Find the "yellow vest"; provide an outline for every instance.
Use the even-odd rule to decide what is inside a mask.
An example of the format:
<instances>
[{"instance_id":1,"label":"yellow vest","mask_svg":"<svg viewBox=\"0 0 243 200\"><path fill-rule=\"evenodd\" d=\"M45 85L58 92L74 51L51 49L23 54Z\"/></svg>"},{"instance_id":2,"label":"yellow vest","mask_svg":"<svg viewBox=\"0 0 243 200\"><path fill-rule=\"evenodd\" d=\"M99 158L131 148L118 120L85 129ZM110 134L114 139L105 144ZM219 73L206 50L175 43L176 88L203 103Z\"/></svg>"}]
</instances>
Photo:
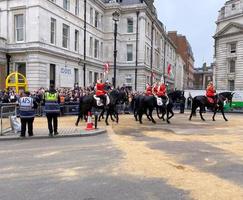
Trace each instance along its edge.
<instances>
[{"instance_id":1,"label":"yellow vest","mask_svg":"<svg viewBox=\"0 0 243 200\"><path fill-rule=\"evenodd\" d=\"M46 92L45 95L45 100L48 101L57 101L58 100L58 96L57 93L52 93Z\"/></svg>"}]
</instances>

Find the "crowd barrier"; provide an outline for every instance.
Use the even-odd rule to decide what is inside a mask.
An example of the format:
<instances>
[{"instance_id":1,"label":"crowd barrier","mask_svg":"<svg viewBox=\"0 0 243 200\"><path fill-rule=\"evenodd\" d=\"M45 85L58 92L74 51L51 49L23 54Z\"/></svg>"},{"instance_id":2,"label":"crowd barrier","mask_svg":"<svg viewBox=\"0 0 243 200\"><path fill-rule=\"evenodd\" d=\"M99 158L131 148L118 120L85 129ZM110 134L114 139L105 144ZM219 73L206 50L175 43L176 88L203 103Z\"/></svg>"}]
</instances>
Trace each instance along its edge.
<instances>
[{"instance_id":1,"label":"crowd barrier","mask_svg":"<svg viewBox=\"0 0 243 200\"><path fill-rule=\"evenodd\" d=\"M1 104L0 107L0 135L2 135L10 131L11 131L12 127L11 126L10 117L13 116L17 116L17 105L15 104Z\"/></svg>"},{"instance_id":2,"label":"crowd barrier","mask_svg":"<svg viewBox=\"0 0 243 200\"><path fill-rule=\"evenodd\" d=\"M61 116L76 115L78 115L79 111L79 103L77 102L73 102L71 103L61 104L60 107L61 113L60 111ZM133 112L131 107L130 105L120 104L116 106L116 108L119 114L129 114ZM0 104L0 108L2 109L3 107L5 113L7 113L8 109L12 110L14 106L15 109L15 112L18 117L19 115L19 106L18 108L17 104L12 104L8 103L10 104ZM38 106L36 110L36 116L45 116L45 110L43 105L42 104L38 104ZM180 110L180 102L179 104L178 102L174 104L174 109L176 110ZM243 112L243 110L241 110L231 109L231 110L227 112L230 112L236 113ZM185 104L185 109L191 109L191 105ZM13 113L14 112L10 112L9 111L9 115ZM4 118L5 115L4 112L2 117ZM1 113L2 113L2 111L1 109Z\"/></svg>"}]
</instances>

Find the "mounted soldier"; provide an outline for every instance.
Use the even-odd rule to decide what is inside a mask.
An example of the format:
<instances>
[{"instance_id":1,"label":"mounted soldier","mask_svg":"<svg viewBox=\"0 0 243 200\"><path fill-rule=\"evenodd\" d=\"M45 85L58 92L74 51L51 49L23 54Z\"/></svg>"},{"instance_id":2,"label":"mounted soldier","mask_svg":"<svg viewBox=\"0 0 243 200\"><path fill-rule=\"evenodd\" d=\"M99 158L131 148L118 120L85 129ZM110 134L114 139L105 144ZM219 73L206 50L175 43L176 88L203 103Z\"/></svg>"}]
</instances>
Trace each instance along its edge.
<instances>
[{"instance_id":1,"label":"mounted soldier","mask_svg":"<svg viewBox=\"0 0 243 200\"><path fill-rule=\"evenodd\" d=\"M207 100L208 98L209 103L216 104L216 98L215 94L216 96L216 91L212 81L210 81L207 87L206 92Z\"/></svg>"},{"instance_id":2,"label":"mounted soldier","mask_svg":"<svg viewBox=\"0 0 243 200\"><path fill-rule=\"evenodd\" d=\"M146 88L145 95L148 96L153 96L152 90L152 86L148 83L146 84Z\"/></svg>"},{"instance_id":3,"label":"mounted soldier","mask_svg":"<svg viewBox=\"0 0 243 200\"><path fill-rule=\"evenodd\" d=\"M97 106L105 106L109 104L109 98L107 94L106 85L106 83L102 83L102 80L100 79L98 79L96 85L96 92L94 98L95 98L97 102Z\"/></svg>"}]
</instances>

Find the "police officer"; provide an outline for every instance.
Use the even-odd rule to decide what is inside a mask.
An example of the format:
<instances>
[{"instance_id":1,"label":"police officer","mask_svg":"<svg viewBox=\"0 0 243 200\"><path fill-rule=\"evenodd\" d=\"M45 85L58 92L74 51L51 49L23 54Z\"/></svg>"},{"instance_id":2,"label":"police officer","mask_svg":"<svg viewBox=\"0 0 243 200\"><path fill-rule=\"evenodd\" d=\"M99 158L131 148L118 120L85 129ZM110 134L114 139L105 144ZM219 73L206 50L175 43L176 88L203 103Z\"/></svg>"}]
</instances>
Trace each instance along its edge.
<instances>
[{"instance_id":1,"label":"police officer","mask_svg":"<svg viewBox=\"0 0 243 200\"><path fill-rule=\"evenodd\" d=\"M48 123L49 135L49 136L53 136L53 132L54 130L54 135L58 135L58 117L60 113L60 98L57 92L54 87L54 83L52 82L50 82L50 87L49 91L46 91L44 97L44 99L45 111ZM53 124L52 122L53 120Z\"/></svg>"},{"instance_id":2,"label":"police officer","mask_svg":"<svg viewBox=\"0 0 243 200\"><path fill-rule=\"evenodd\" d=\"M33 125L35 114L35 109L37 108L37 104L35 100L31 97L30 98L30 93L26 91L23 95L19 100L19 107L21 123L21 137L25 137L26 128L26 124L28 124L28 131L29 137L33 136Z\"/></svg>"}]
</instances>

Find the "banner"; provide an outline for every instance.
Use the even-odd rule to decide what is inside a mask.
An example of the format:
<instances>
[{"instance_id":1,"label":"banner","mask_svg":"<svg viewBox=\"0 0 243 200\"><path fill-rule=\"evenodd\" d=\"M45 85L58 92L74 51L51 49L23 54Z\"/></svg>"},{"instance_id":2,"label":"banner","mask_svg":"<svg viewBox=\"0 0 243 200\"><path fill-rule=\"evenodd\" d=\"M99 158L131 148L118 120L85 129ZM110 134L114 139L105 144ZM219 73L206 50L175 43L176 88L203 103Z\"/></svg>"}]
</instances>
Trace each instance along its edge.
<instances>
[{"instance_id":1,"label":"banner","mask_svg":"<svg viewBox=\"0 0 243 200\"><path fill-rule=\"evenodd\" d=\"M65 67L61 67L60 70L60 86L63 87L67 87L72 88L74 85L74 69L66 66Z\"/></svg>"}]
</instances>

